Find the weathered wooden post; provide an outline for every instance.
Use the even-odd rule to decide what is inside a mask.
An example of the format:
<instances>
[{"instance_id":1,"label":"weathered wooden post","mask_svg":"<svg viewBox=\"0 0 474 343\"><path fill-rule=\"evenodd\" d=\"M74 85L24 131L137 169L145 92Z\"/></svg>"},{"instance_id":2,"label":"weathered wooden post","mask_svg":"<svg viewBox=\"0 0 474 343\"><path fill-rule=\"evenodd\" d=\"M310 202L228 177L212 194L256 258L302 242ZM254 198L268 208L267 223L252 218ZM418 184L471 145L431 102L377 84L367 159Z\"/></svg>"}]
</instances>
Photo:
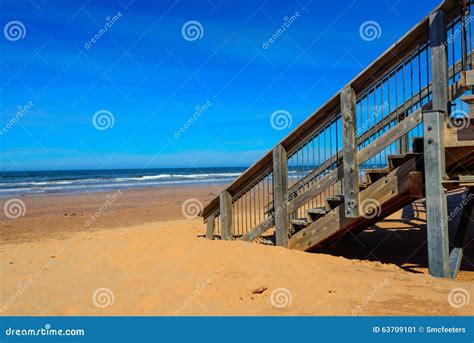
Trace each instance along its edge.
<instances>
[{"instance_id":1,"label":"weathered wooden post","mask_svg":"<svg viewBox=\"0 0 474 343\"><path fill-rule=\"evenodd\" d=\"M343 188L345 203L345 216L349 218L357 218L360 216L359 197L359 170L357 158L357 145L356 122L356 96L354 90L350 87L346 87L341 92L340 96L343 136Z\"/></svg>"},{"instance_id":2,"label":"weathered wooden post","mask_svg":"<svg viewBox=\"0 0 474 343\"><path fill-rule=\"evenodd\" d=\"M215 216L213 215L207 219L207 223L206 238L212 240L214 239L215 221Z\"/></svg>"},{"instance_id":3,"label":"weathered wooden post","mask_svg":"<svg viewBox=\"0 0 474 343\"><path fill-rule=\"evenodd\" d=\"M276 237L276 245L279 246L288 247L288 230L289 226L288 203L288 188L287 165L287 156L286 151L282 145L279 145L273 149L273 186L274 208L275 227Z\"/></svg>"},{"instance_id":4,"label":"weathered wooden post","mask_svg":"<svg viewBox=\"0 0 474 343\"><path fill-rule=\"evenodd\" d=\"M220 224L221 238L224 240L232 240L233 236L232 231L232 197L230 193L224 190L220 195Z\"/></svg>"},{"instance_id":5,"label":"weathered wooden post","mask_svg":"<svg viewBox=\"0 0 474 343\"><path fill-rule=\"evenodd\" d=\"M423 112L424 124L424 155L426 202L427 228L429 271L432 276L443 277L449 277L449 242L448 233L447 200L443 185L446 171L445 162L444 133L448 111L448 68L446 44L447 38L447 30L442 10L439 10L429 17L429 29L431 54L432 94L432 110Z\"/></svg>"}]
</instances>

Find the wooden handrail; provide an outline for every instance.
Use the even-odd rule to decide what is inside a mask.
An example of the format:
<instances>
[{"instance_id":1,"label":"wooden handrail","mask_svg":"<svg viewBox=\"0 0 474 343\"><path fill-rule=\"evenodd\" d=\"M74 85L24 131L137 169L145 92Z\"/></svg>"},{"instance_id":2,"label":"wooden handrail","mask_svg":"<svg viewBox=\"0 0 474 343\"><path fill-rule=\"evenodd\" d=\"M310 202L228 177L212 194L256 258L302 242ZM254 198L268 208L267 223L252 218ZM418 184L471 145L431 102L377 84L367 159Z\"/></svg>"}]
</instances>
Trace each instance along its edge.
<instances>
[{"instance_id":1,"label":"wooden handrail","mask_svg":"<svg viewBox=\"0 0 474 343\"><path fill-rule=\"evenodd\" d=\"M372 63L342 88L351 87L357 96L361 95L382 79L385 75L418 49L429 41L429 16L439 10L443 10L446 19L451 20L459 16L462 2L458 0L445 0L401 38L390 47ZM319 129L332 120L340 112L340 91L329 100L275 146L281 145L289 155ZM234 196L250 183L266 174L272 167L273 159L271 150L250 167L224 190ZM201 214L205 221L210 217L219 214L219 196L207 203Z\"/></svg>"}]
</instances>

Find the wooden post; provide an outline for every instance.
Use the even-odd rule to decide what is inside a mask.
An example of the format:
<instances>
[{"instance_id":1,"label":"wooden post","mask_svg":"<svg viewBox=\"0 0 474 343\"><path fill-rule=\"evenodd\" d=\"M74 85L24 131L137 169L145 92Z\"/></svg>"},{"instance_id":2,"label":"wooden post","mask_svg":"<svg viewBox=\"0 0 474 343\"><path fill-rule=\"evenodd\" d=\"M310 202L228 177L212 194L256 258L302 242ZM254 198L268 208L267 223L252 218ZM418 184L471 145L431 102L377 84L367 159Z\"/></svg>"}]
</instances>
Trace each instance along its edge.
<instances>
[{"instance_id":1,"label":"wooden post","mask_svg":"<svg viewBox=\"0 0 474 343\"><path fill-rule=\"evenodd\" d=\"M357 158L356 116L356 98L354 90L349 87L347 87L342 90L340 97L342 122L343 146L343 171L344 175L343 180L343 188L345 203L345 216L349 218L357 218L360 216L359 201L359 170Z\"/></svg>"},{"instance_id":2,"label":"wooden post","mask_svg":"<svg viewBox=\"0 0 474 343\"><path fill-rule=\"evenodd\" d=\"M215 218L213 214L212 216L208 218L207 225L206 238L212 240L214 239L215 221Z\"/></svg>"},{"instance_id":3,"label":"wooden post","mask_svg":"<svg viewBox=\"0 0 474 343\"><path fill-rule=\"evenodd\" d=\"M224 190L220 195L220 226L221 236L222 240L232 240L233 236L232 231L232 197L230 193Z\"/></svg>"},{"instance_id":4,"label":"wooden post","mask_svg":"<svg viewBox=\"0 0 474 343\"><path fill-rule=\"evenodd\" d=\"M429 271L432 276L441 277L449 277L449 246L447 208L447 199L442 182L445 178L446 169L445 164L444 133L448 111L448 68L446 42L447 38L447 30L442 10L439 10L430 16L429 21L432 85L432 110L423 113L424 121L424 154L425 176L426 204L428 251Z\"/></svg>"},{"instance_id":5,"label":"wooden post","mask_svg":"<svg viewBox=\"0 0 474 343\"><path fill-rule=\"evenodd\" d=\"M447 45L447 28L442 10L439 10L431 15L430 14L429 22L430 48L431 54L430 58L431 62L432 86L432 109L435 110L442 111L448 116L448 68Z\"/></svg>"},{"instance_id":6,"label":"wooden post","mask_svg":"<svg viewBox=\"0 0 474 343\"><path fill-rule=\"evenodd\" d=\"M275 226L276 238L276 245L279 246L288 247L288 232L289 226L288 203L288 196L287 159L286 151L282 145L278 145L273 151L273 185L274 207Z\"/></svg>"}]
</instances>

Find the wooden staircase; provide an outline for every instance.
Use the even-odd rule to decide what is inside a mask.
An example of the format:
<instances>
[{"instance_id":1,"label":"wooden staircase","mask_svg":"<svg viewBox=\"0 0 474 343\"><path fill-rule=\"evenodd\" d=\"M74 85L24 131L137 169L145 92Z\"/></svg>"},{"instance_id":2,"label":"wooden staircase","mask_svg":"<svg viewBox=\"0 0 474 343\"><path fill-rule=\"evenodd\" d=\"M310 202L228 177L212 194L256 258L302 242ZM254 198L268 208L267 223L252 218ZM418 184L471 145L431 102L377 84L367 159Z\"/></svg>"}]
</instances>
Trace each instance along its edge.
<instances>
[{"instance_id":1,"label":"wooden staircase","mask_svg":"<svg viewBox=\"0 0 474 343\"><path fill-rule=\"evenodd\" d=\"M398 186L398 184L392 184L393 188L388 187L385 196L388 197L391 192L391 199L385 202L385 207L390 208L390 214L413 201L422 197L422 170L416 170L417 163L422 169L423 155L420 153L408 153L404 155L388 155L389 168L373 169L369 169L365 170L366 182L358 184L361 194L361 199L374 200L371 202L366 202L368 208L362 208L362 217L357 226L369 227L374 221L374 219L379 220L382 218L382 205L379 201L384 193L381 188L389 184L398 172L397 178L409 177L408 183L404 182L403 188ZM291 226L289 231L290 241L290 246L297 249L308 250L313 248L318 244L324 241L327 236L321 236L325 239L312 239L307 241L306 247L298 240L308 235L305 231L299 236L292 238L294 235L303 230L310 230L314 228L329 226L331 222L333 228L324 230L327 232L342 232L350 227L351 221L346 219L337 226L337 221L332 221L336 217L341 217L344 213L344 194L325 197L326 205L323 207L310 208L306 210L307 217L290 220ZM402 200L401 195L406 195ZM347 225L341 225L344 221Z\"/></svg>"},{"instance_id":2,"label":"wooden staircase","mask_svg":"<svg viewBox=\"0 0 474 343\"><path fill-rule=\"evenodd\" d=\"M233 182L204 208L201 214L207 224L206 238L239 239L246 241L262 241L293 249L312 251L350 231L358 233L419 198L426 198L428 251L430 273L434 276L455 277L460 265L467 226L466 220L461 220L451 253L447 232L446 189L464 188L474 193L474 78L469 21L472 5L456 0L446 0L292 132ZM423 82L421 78L417 80L417 89L413 89L413 80L405 80L406 68L414 75L423 73L422 65L429 59L430 77ZM460 41L448 40L448 32L460 32ZM464 207L463 214L469 218L472 209L470 205ZM460 56L458 61L448 61L447 53ZM411 84L410 92L406 93L406 87ZM392 92L389 86L398 85Z\"/></svg>"}]
</instances>

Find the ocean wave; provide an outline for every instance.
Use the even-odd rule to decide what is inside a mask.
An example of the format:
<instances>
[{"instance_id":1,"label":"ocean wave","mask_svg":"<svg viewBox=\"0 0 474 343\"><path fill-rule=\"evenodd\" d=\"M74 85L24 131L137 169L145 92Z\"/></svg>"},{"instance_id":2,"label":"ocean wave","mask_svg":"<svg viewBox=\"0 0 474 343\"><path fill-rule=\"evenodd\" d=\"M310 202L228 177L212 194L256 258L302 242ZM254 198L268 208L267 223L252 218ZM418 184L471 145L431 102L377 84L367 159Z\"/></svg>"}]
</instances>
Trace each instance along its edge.
<instances>
[{"instance_id":1,"label":"ocean wave","mask_svg":"<svg viewBox=\"0 0 474 343\"><path fill-rule=\"evenodd\" d=\"M219 178L232 178L241 175L241 173L207 173L205 174L168 174L146 175L141 176L119 177L95 178L82 178L63 180L37 181L9 182L0 182L0 187L7 186L36 186L59 185L63 185L89 183L118 182L143 181L165 179L196 179Z\"/></svg>"},{"instance_id":2,"label":"ocean wave","mask_svg":"<svg viewBox=\"0 0 474 343\"><path fill-rule=\"evenodd\" d=\"M223 177L230 178L235 177L241 175L241 173L205 173L201 174L165 174L151 175L147 175L136 177L132 177L118 178L113 181L129 181L133 180L134 181L151 180L168 178L169 179L197 179L214 178L218 178Z\"/></svg>"},{"instance_id":3,"label":"ocean wave","mask_svg":"<svg viewBox=\"0 0 474 343\"><path fill-rule=\"evenodd\" d=\"M182 184L216 183L229 181L242 174L235 172L221 172L217 173L172 174L168 173L149 175L112 177L96 178L98 177L72 179L34 180L21 181L17 179L12 182L0 182L0 194L19 192L30 192L35 193L68 191L79 190L79 191L99 189L105 189L132 188L137 187L177 185Z\"/></svg>"}]
</instances>

